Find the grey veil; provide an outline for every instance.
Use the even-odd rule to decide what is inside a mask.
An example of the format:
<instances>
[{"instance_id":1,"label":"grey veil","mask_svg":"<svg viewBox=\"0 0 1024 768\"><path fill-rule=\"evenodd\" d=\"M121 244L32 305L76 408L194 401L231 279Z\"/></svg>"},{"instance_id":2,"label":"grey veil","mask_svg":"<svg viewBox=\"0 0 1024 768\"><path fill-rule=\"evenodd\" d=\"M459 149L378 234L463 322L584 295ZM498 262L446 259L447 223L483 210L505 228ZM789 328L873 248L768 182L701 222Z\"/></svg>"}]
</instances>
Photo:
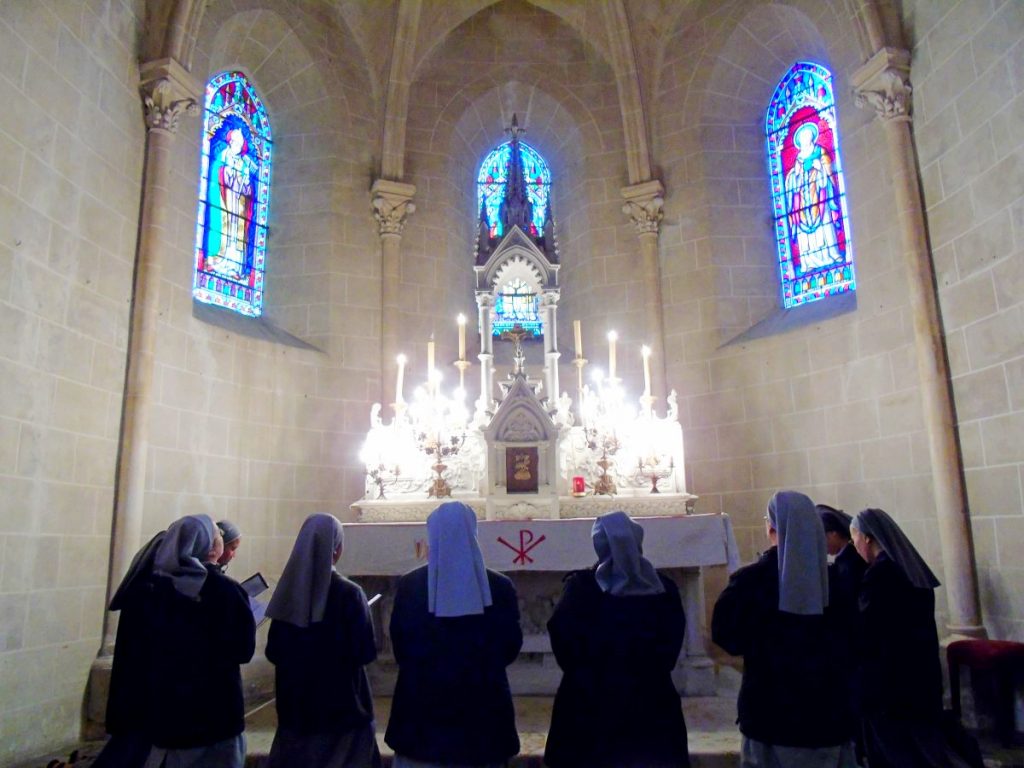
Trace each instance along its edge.
<instances>
[{"instance_id":1,"label":"grey veil","mask_svg":"<svg viewBox=\"0 0 1024 768\"><path fill-rule=\"evenodd\" d=\"M283 621L303 628L323 620L328 598L334 563L334 552L343 544L343 529L341 523L333 515L318 513L308 516L303 523L287 563L265 614L273 619Z\"/></svg>"},{"instance_id":2,"label":"grey veil","mask_svg":"<svg viewBox=\"0 0 1024 768\"><path fill-rule=\"evenodd\" d=\"M625 512L618 511L596 518L592 531L593 545L600 561L595 572L595 577L602 591L619 596L651 595L664 593L664 587L654 567L642 554L643 528L631 519Z\"/></svg>"},{"instance_id":3,"label":"grey veil","mask_svg":"<svg viewBox=\"0 0 1024 768\"><path fill-rule=\"evenodd\" d=\"M806 495L792 491L778 491L770 500L768 506L769 519L778 534L779 610L800 615L821 615L828 604L828 579L826 545L824 527L812 501Z\"/></svg>"},{"instance_id":4,"label":"grey veil","mask_svg":"<svg viewBox=\"0 0 1024 768\"><path fill-rule=\"evenodd\" d=\"M216 535L213 520L204 514L186 516L175 521L169 526L155 553L153 563L153 571L155 575L169 577L176 592L192 599L197 598L207 577L208 572L205 566L205 561L212 547Z\"/></svg>"},{"instance_id":5,"label":"grey veil","mask_svg":"<svg viewBox=\"0 0 1024 768\"><path fill-rule=\"evenodd\" d=\"M891 559L896 562L914 587L932 589L936 588L940 583L916 549L892 518L883 510L870 508L859 512L850 527L875 540Z\"/></svg>"}]
</instances>

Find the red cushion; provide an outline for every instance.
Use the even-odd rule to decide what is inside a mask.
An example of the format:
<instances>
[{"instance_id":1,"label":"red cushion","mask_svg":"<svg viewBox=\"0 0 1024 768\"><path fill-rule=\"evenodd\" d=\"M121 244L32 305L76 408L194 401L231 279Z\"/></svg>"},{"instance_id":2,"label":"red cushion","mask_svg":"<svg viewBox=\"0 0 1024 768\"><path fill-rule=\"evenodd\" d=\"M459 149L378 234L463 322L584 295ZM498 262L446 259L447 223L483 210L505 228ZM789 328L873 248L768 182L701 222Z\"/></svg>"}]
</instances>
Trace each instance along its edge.
<instances>
[{"instance_id":1,"label":"red cushion","mask_svg":"<svg viewBox=\"0 0 1024 768\"><path fill-rule=\"evenodd\" d=\"M1013 666L1020 664L1024 666L1024 643L1006 641L975 639L952 642L947 649L947 659L949 663L959 664L974 668L992 668L1006 664Z\"/></svg>"}]
</instances>

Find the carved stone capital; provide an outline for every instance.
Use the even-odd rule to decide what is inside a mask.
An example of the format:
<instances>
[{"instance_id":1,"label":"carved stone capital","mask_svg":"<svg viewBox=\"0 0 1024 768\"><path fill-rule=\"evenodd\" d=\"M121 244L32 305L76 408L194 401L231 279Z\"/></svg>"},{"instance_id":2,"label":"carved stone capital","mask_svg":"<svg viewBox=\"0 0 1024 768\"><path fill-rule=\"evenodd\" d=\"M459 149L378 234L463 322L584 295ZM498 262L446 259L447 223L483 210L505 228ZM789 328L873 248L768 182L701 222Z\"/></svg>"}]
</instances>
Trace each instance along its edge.
<instances>
[{"instance_id":1,"label":"carved stone capital","mask_svg":"<svg viewBox=\"0 0 1024 768\"><path fill-rule=\"evenodd\" d=\"M203 90L186 69L173 59L164 59L146 63L141 69L140 88L145 106L145 119L149 130L176 133L180 116L184 112L193 116L199 113L198 100Z\"/></svg>"},{"instance_id":2,"label":"carved stone capital","mask_svg":"<svg viewBox=\"0 0 1024 768\"><path fill-rule=\"evenodd\" d=\"M378 223L380 235L401 235L407 218L411 214L415 212L415 205L412 201L415 193L415 186L408 184L378 178L371 187L372 204L374 216Z\"/></svg>"},{"instance_id":3,"label":"carved stone capital","mask_svg":"<svg viewBox=\"0 0 1024 768\"><path fill-rule=\"evenodd\" d=\"M632 221L638 234L652 233L657 234L663 216L664 194L664 187L658 179L622 188L621 192L625 201L622 210Z\"/></svg>"},{"instance_id":4,"label":"carved stone capital","mask_svg":"<svg viewBox=\"0 0 1024 768\"><path fill-rule=\"evenodd\" d=\"M861 108L872 108L880 118L886 121L911 121L912 89L910 81L910 53L905 50L885 47L881 49L853 74L851 81L856 105Z\"/></svg>"}]
</instances>

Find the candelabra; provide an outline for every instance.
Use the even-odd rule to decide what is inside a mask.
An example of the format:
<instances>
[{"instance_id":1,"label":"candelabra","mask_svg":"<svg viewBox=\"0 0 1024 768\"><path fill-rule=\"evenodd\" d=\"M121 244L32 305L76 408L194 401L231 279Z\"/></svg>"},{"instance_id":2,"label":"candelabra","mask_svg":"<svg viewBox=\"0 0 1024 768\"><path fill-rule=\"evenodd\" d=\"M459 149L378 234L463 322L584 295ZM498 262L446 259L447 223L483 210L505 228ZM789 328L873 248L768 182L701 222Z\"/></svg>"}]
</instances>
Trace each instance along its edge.
<instances>
[{"instance_id":1,"label":"candelabra","mask_svg":"<svg viewBox=\"0 0 1024 768\"><path fill-rule=\"evenodd\" d=\"M385 486L394 484L398 479L401 473L399 465L388 466L381 462L374 467L367 467L366 472L373 484L377 487L378 491L377 500L386 499L384 491Z\"/></svg>"},{"instance_id":2,"label":"candelabra","mask_svg":"<svg viewBox=\"0 0 1024 768\"><path fill-rule=\"evenodd\" d=\"M444 476L448 460L457 455L465 442L468 417L464 401L464 391L460 388L452 399L441 393L439 372L435 372L434 379L424 388L417 388L414 400L409 409L409 416L418 449L433 459L431 467L435 475L428 492L429 497L442 498L451 496L451 488Z\"/></svg>"},{"instance_id":3,"label":"candelabra","mask_svg":"<svg viewBox=\"0 0 1024 768\"><path fill-rule=\"evenodd\" d=\"M660 494L661 492L658 488L658 482L671 476L674 472L675 467L673 458L669 455L667 465L662 458L656 455L652 455L645 458L638 459L637 473L639 477L646 478L651 481L651 488L649 492L652 494Z\"/></svg>"}]
</instances>

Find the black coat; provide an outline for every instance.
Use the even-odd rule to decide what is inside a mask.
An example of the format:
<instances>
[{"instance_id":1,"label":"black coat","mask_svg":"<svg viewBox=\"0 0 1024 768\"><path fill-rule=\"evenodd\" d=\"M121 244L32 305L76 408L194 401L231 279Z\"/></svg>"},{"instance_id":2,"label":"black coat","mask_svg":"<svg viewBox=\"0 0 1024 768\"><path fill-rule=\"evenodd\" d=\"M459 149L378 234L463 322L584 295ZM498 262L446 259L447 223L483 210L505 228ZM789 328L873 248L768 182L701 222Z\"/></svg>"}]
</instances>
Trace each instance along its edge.
<instances>
[{"instance_id":1,"label":"black coat","mask_svg":"<svg viewBox=\"0 0 1024 768\"><path fill-rule=\"evenodd\" d=\"M548 626L554 653L563 675L554 703L552 721L544 761L553 768L683 768L689 765L687 736L680 698L670 677L683 645L686 620L676 583L659 574L666 591L658 595L621 597L602 592L591 569L570 575Z\"/></svg>"},{"instance_id":2,"label":"black coat","mask_svg":"<svg viewBox=\"0 0 1024 768\"><path fill-rule=\"evenodd\" d=\"M123 735L133 733L146 733L148 726L147 710L144 704L148 699L149 645L147 637L146 606L152 599L154 589L151 579L136 581L129 592L123 595L117 629L105 722L106 731L112 735Z\"/></svg>"},{"instance_id":3,"label":"black coat","mask_svg":"<svg viewBox=\"0 0 1024 768\"><path fill-rule=\"evenodd\" d=\"M266 658L275 665L276 704L279 725L301 732L338 732L355 728L373 720L373 702L364 666L377 657L369 609L363 590L355 583L333 572L323 620L304 629L279 619L271 622L266 650Z\"/></svg>"},{"instance_id":4,"label":"black coat","mask_svg":"<svg viewBox=\"0 0 1024 768\"><path fill-rule=\"evenodd\" d=\"M761 556L760 560L735 572L714 607L711 638L730 654L744 657L743 677L738 702L738 723L744 736L772 745L813 748L843 744L851 739L853 722L850 710L850 697L845 675L836 674L847 661L849 646L840 613L831 605L822 616L803 616L778 610L779 592L778 554L774 546Z\"/></svg>"},{"instance_id":5,"label":"black coat","mask_svg":"<svg viewBox=\"0 0 1024 768\"><path fill-rule=\"evenodd\" d=\"M897 564L883 552L865 572L860 595L860 607L862 623L859 686L862 698L861 707L865 716L887 715L908 719L937 719L941 714L942 684L938 638L934 615L935 605L933 589L914 588Z\"/></svg>"},{"instance_id":6,"label":"black coat","mask_svg":"<svg viewBox=\"0 0 1024 768\"><path fill-rule=\"evenodd\" d=\"M427 566L422 566L399 579L390 625L390 636L399 671L385 740L397 753L422 761L461 764L503 762L520 751L506 667L516 659L522 643L516 592L509 578L488 569L487 573L493 602L481 615L439 618L428 612Z\"/></svg>"},{"instance_id":7,"label":"black coat","mask_svg":"<svg viewBox=\"0 0 1024 768\"><path fill-rule=\"evenodd\" d=\"M240 585L208 564L208 574L197 600L192 600L175 591L169 578L155 575L153 596L146 604L145 618L150 656L148 665L149 693L149 729L154 746L171 749L207 746L238 735L244 730L244 706L239 664L250 661L255 649L255 627L247 596Z\"/></svg>"},{"instance_id":8,"label":"black coat","mask_svg":"<svg viewBox=\"0 0 1024 768\"><path fill-rule=\"evenodd\" d=\"M857 552L852 543L848 543L837 555L829 570L834 572L832 583L833 589L830 595L830 600L854 617L858 615L858 600L863 576L867 568L867 564Z\"/></svg>"}]
</instances>

